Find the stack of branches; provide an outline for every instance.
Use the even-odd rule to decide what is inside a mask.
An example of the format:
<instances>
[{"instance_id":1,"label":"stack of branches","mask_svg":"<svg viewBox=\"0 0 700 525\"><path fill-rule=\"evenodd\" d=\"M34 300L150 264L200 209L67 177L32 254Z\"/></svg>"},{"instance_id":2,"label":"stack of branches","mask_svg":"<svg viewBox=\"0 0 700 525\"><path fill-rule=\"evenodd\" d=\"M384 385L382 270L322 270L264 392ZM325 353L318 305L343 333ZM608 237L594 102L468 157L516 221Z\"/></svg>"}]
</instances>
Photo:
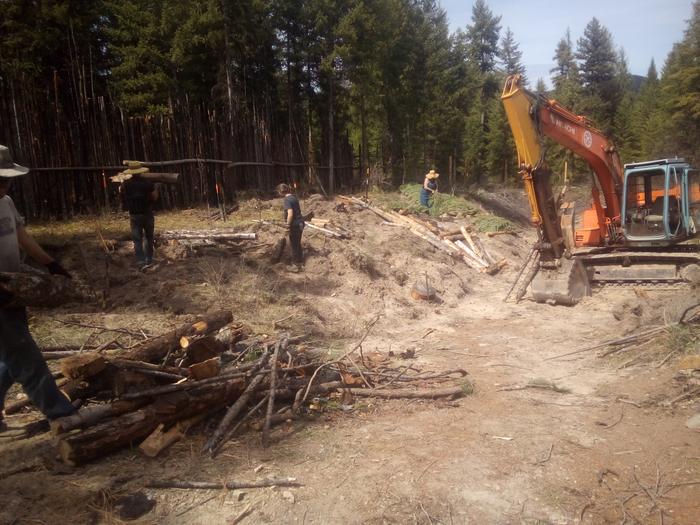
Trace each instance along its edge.
<instances>
[{"instance_id":1,"label":"stack of branches","mask_svg":"<svg viewBox=\"0 0 700 525\"><path fill-rule=\"evenodd\" d=\"M668 336L670 331L679 327L691 327L700 323L700 311L697 311L700 303L687 307L681 314L678 321L648 328L639 332L619 338L608 340L592 345L579 348L569 352L548 358L545 360L553 360L571 356L591 351L598 350L597 356L602 358L621 353L636 350L659 341L663 337ZM660 366L667 362L680 349L674 348L671 352L667 354L659 364Z\"/></svg>"},{"instance_id":2,"label":"stack of branches","mask_svg":"<svg viewBox=\"0 0 700 525\"><path fill-rule=\"evenodd\" d=\"M160 336L151 337L120 353L83 352L58 361L63 378L62 389L72 400L81 399L84 406L76 414L52 421L51 428L56 437L58 452L63 461L71 465L82 464L122 448L137 445L147 456L155 456L182 437L189 429L208 418L219 417L215 429L209 436L201 452L214 455L249 421L261 417L262 443L267 446L272 425L306 416L312 400L321 395L347 396L394 398L430 398L455 397L465 393L464 381L456 387L426 388L427 384L465 377L466 371L458 370L436 373L420 371L410 367L395 369L356 364L351 354L362 347L357 346L338 360L324 363L298 345L301 339L284 334L277 337L247 338L242 327L233 322L231 313L223 311L209 314L192 323L187 323Z\"/></svg>"},{"instance_id":3,"label":"stack of branches","mask_svg":"<svg viewBox=\"0 0 700 525\"><path fill-rule=\"evenodd\" d=\"M463 226L453 230L443 230L439 226L413 215L403 215L395 211L385 210L369 204L355 197L340 196L339 199L372 211L391 225L405 227L413 234L430 243L433 247L448 254L453 257L462 261L471 268L490 275L498 273L507 263L506 259L496 261L486 249L474 233Z\"/></svg>"}]
</instances>

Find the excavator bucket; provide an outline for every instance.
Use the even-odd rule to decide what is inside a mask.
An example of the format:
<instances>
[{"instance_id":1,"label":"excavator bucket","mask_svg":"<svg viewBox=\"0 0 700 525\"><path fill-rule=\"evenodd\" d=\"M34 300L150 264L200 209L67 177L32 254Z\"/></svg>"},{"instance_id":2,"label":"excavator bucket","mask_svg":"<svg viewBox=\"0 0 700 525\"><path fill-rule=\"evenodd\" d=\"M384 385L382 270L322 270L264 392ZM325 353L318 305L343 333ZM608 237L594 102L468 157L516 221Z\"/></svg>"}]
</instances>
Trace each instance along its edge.
<instances>
[{"instance_id":1,"label":"excavator bucket","mask_svg":"<svg viewBox=\"0 0 700 525\"><path fill-rule=\"evenodd\" d=\"M537 302L541 302L571 306L576 304L584 297L591 295L591 287L585 267L580 260L562 258L560 267L555 270L540 269L532 282L531 289L533 297Z\"/></svg>"}]
</instances>

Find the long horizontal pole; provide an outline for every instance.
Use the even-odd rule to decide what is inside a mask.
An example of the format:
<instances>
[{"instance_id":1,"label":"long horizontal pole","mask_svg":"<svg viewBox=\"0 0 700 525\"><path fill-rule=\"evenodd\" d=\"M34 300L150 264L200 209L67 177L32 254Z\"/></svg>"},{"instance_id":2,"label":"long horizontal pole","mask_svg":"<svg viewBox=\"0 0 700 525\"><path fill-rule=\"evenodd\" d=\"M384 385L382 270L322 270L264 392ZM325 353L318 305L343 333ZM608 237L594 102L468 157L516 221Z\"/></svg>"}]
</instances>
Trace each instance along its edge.
<instances>
[{"instance_id":1,"label":"long horizontal pole","mask_svg":"<svg viewBox=\"0 0 700 525\"><path fill-rule=\"evenodd\" d=\"M311 165L304 163L270 162L235 162L219 159L195 159L183 159L166 161L150 162L141 162L141 166L148 167L156 167L186 164L220 164L230 168L250 166L268 166L272 167L276 166L287 167L307 167ZM45 172L72 171L122 171L128 168L123 165L117 166L75 166L37 167L31 168L31 171ZM360 168L357 166L349 165L343 166L334 166L334 169ZM329 166L312 165L310 166L320 169L329 169Z\"/></svg>"}]
</instances>

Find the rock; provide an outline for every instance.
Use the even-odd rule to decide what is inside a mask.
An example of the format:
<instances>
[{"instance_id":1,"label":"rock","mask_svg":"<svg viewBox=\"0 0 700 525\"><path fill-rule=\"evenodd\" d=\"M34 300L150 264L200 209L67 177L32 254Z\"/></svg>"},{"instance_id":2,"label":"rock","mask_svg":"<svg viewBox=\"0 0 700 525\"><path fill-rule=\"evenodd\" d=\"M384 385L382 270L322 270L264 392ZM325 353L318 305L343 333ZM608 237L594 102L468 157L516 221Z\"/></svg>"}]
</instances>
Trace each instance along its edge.
<instances>
[{"instance_id":1,"label":"rock","mask_svg":"<svg viewBox=\"0 0 700 525\"><path fill-rule=\"evenodd\" d=\"M123 520L134 520L139 518L152 510L156 503L155 499L153 499L141 492L137 492L125 496L119 497L114 503L114 512Z\"/></svg>"},{"instance_id":2,"label":"rock","mask_svg":"<svg viewBox=\"0 0 700 525\"><path fill-rule=\"evenodd\" d=\"M700 413L698 413L686 420L686 427L692 430L696 430L700 431Z\"/></svg>"},{"instance_id":3,"label":"rock","mask_svg":"<svg viewBox=\"0 0 700 525\"><path fill-rule=\"evenodd\" d=\"M295 503L295 498L292 492L287 490L282 492L282 497L287 501L292 504Z\"/></svg>"}]
</instances>

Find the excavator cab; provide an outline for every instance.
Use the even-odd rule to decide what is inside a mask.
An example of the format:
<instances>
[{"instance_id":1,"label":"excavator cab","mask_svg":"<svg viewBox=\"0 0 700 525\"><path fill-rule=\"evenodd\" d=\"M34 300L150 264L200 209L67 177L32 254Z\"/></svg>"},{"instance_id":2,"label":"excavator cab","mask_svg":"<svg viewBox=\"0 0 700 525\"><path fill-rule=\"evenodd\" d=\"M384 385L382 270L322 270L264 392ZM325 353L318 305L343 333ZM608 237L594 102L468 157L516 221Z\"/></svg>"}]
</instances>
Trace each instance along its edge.
<instances>
[{"instance_id":1,"label":"excavator cab","mask_svg":"<svg viewBox=\"0 0 700 525\"><path fill-rule=\"evenodd\" d=\"M621 225L627 245L641 247L666 246L683 240L694 235L696 230L697 219L693 214L697 215L700 202L697 170L693 170L683 159L665 159L640 163L626 164L624 168L624 186Z\"/></svg>"}]
</instances>

